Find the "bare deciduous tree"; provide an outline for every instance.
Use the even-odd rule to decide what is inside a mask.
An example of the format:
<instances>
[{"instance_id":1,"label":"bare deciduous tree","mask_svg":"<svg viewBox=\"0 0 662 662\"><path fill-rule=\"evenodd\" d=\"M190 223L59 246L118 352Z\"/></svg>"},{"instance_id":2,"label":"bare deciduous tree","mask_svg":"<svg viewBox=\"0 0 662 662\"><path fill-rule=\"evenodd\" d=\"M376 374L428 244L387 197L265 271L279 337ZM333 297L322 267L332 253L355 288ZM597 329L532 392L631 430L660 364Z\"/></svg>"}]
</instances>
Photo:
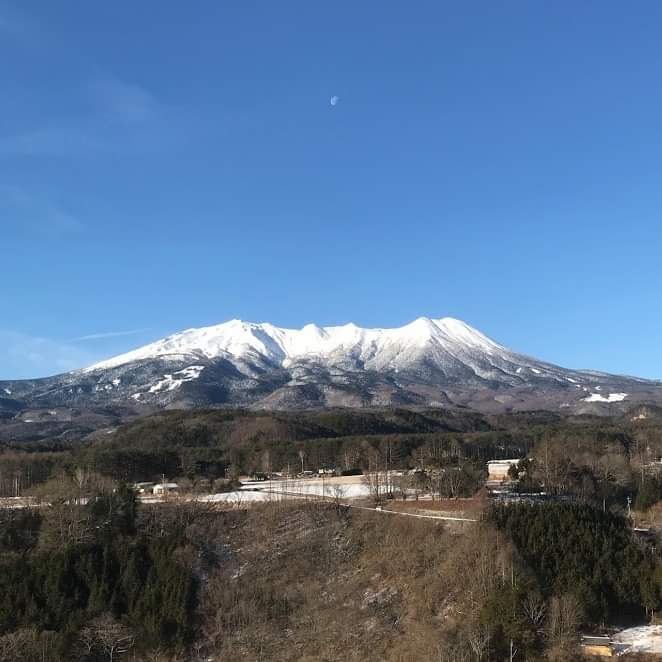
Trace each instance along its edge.
<instances>
[{"instance_id":1,"label":"bare deciduous tree","mask_svg":"<svg viewBox=\"0 0 662 662\"><path fill-rule=\"evenodd\" d=\"M340 512L343 502L345 498L345 489L343 485L339 484L335 484L327 488L327 489L335 505L338 512Z\"/></svg>"},{"instance_id":2,"label":"bare deciduous tree","mask_svg":"<svg viewBox=\"0 0 662 662\"><path fill-rule=\"evenodd\" d=\"M577 629L582 619L582 612L581 605L576 597L570 594L565 594L558 597L553 597L550 601L547 628L548 639L552 647L556 649L562 648L563 649L572 644L576 638Z\"/></svg>"},{"instance_id":3,"label":"bare deciduous tree","mask_svg":"<svg viewBox=\"0 0 662 662\"><path fill-rule=\"evenodd\" d=\"M389 489L387 475L385 471L377 470L369 470L364 473L362 480L363 483L368 489L370 496L376 505L380 505L387 497Z\"/></svg>"},{"instance_id":4,"label":"bare deciduous tree","mask_svg":"<svg viewBox=\"0 0 662 662\"><path fill-rule=\"evenodd\" d=\"M528 620L537 630L541 628L544 622L546 611L546 605L543 599L532 594L528 594L522 604L522 609L524 614Z\"/></svg>"},{"instance_id":5,"label":"bare deciduous tree","mask_svg":"<svg viewBox=\"0 0 662 662\"><path fill-rule=\"evenodd\" d=\"M131 630L107 613L94 619L85 627L81 631L79 635L79 643L81 648L88 653L96 651L104 655L109 662L113 662L126 653L133 647L135 638Z\"/></svg>"},{"instance_id":6,"label":"bare deciduous tree","mask_svg":"<svg viewBox=\"0 0 662 662\"><path fill-rule=\"evenodd\" d=\"M34 628L22 628L0 637L0 662L15 662L19 660L23 662L55 662L56 658L53 632L39 632Z\"/></svg>"},{"instance_id":7,"label":"bare deciduous tree","mask_svg":"<svg viewBox=\"0 0 662 662\"><path fill-rule=\"evenodd\" d=\"M485 626L478 625L470 631L467 637L468 642L478 662L484 659L489 649L490 637L489 629Z\"/></svg>"}]
</instances>

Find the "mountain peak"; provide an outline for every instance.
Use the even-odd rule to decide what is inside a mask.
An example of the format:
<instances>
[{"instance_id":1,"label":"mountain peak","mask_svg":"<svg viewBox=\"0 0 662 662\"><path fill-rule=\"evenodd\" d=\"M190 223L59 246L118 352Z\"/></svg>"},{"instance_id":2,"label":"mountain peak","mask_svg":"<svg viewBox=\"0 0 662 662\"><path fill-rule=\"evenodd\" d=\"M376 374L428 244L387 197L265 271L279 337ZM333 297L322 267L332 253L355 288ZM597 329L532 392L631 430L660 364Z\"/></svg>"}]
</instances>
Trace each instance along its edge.
<instances>
[{"instance_id":1,"label":"mountain peak","mask_svg":"<svg viewBox=\"0 0 662 662\"><path fill-rule=\"evenodd\" d=\"M300 329L281 328L266 322L257 323L234 319L214 326L188 329L82 370L24 384L0 383L18 400L50 406L117 403L134 405L191 407L225 405L276 408L335 406L442 405L471 406L489 411L547 408L592 413L642 402L662 402L662 384L596 372L569 370L513 352L462 321L451 317L420 317L399 328L361 328L353 323L323 327L310 322Z\"/></svg>"},{"instance_id":2,"label":"mountain peak","mask_svg":"<svg viewBox=\"0 0 662 662\"><path fill-rule=\"evenodd\" d=\"M139 360L181 356L203 356L208 359L223 358L239 360L245 357L258 355L269 361L281 364L312 356L322 357L344 351L362 354L368 345L373 348L395 342L419 346L435 338L445 343L458 341L469 345L498 346L463 322L450 318L443 318L436 321L428 317L421 317L400 328L361 328L353 323L332 327L322 327L310 322L301 329L280 328L268 323L256 323L235 319L214 326L188 329L127 353L103 361L87 368L86 372L106 369Z\"/></svg>"}]
</instances>

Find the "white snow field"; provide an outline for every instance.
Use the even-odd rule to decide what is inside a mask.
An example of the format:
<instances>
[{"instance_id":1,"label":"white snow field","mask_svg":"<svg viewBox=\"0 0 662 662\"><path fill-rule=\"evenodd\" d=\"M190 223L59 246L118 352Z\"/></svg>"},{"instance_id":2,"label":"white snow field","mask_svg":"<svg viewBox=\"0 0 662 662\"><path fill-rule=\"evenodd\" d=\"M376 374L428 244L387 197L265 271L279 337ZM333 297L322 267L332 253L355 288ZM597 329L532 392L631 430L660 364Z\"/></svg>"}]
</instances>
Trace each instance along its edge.
<instances>
[{"instance_id":1,"label":"white snow field","mask_svg":"<svg viewBox=\"0 0 662 662\"><path fill-rule=\"evenodd\" d=\"M310 496L324 496L328 498L339 498L346 499L366 497L370 495L369 487L363 482L362 476L335 477L322 480L320 478L266 481L245 481L240 490L197 497L198 502L225 502L238 505L250 502L262 502L287 499L293 499Z\"/></svg>"},{"instance_id":2,"label":"white snow field","mask_svg":"<svg viewBox=\"0 0 662 662\"><path fill-rule=\"evenodd\" d=\"M435 320L422 317L402 327L365 329L351 323L341 326L321 327L311 323L300 329L279 328L269 323L252 323L234 320L218 325L181 332L143 347L96 364L86 369L86 372L111 368L135 361L160 357L213 359L222 357L235 360L260 358L286 367L298 359L339 359L350 356L374 368L397 368L399 364L406 365L415 353L430 343L443 351L472 354L478 351L499 360L512 361L512 353L462 321L448 317ZM539 375L546 365L532 360L525 367Z\"/></svg>"},{"instance_id":3,"label":"white snow field","mask_svg":"<svg viewBox=\"0 0 662 662\"><path fill-rule=\"evenodd\" d=\"M242 503L255 502L264 502L273 500L274 495L267 492L257 491L240 490L235 491L206 495L197 497L196 500L202 502L219 503L226 502L232 504L241 505Z\"/></svg>"},{"instance_id":4,"label":"white snow field","mask_svg":"<svg viewBox=\"0 0 662 662\"><path fill-rule=\"evenodd\" d=\"M361 476L356 477L319 479L321 478L297 480L265 481L260 484L246 484L244 488L251 489L256 487L262 491L293 496L319 496L349 498L365 497L370 495L369 485L364 484Z\"/></svg>"},{"instance_id":5,"label":"white snow field","mask_svg":"<svg viewBox=\"0 0 662 662\"><path fill-rule=\"evenodd\" d=\"M609 403L622 401L629 395L626 393L611 393L606 396L596 393L594 393L583 399L584 401L589 402L602 402Z\"/></svg>"},{"instance_id":6,"label":"white snow field","mask_svg":"<svg viewBox=\"0 0 662 662\"><path fill-rule=\"evenodd\" d=\"M617 647L619 653L662 654L662 625L651 625L649 626L643 626L626 629L614 635L613 640Z\"/></svg>"}]
</instances>

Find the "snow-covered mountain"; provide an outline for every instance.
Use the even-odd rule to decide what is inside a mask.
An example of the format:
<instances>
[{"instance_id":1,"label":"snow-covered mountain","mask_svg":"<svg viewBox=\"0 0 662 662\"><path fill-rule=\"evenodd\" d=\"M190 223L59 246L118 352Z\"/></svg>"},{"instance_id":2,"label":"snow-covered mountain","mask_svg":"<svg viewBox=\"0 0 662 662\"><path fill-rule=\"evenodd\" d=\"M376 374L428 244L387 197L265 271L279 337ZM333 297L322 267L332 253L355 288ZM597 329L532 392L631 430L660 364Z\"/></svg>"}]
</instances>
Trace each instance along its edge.
<instances>
[{"instance_id":1,"label":"snow-covered mountain","mask_svg":"<svg viewBox=\"0 0 662 662\"><path fill-rule=\"evenodd\" d=\"M384 370L406 368L423 353L432 352L438 356L440 351L446 354L445 359L458 352L468 359L479 354L507 357L507 350L463 322L450 318L438 319L420 318L404 327L388 329L363 329L351 323L343 326L325 327L309 324L300 329L287 329L276 327L268 323L257 324L235 320L215 326L187 330L133 351L102 362L88 368L87 372L112 368L136 361L159 358L182 359L201 358L207 360L226 359L238 365L264 361L285 368L300 360L332 364L351 364L364 369Z\"/></svg>"},{"instance_id":2,"label":"snow-covered mountain","mask_svg":"<svg viewBox=\"0 0 662 662\"><path fill-rule=\"evenodd\" d=\"M97 406L112 404L137 408L211 406L248 406L260 408L293 408L335 406L379 406L402 405L439 406L469 406L485 411L519 410L541 408L586 412L597 412L644 402L662 402L662 383L645 380L562 368L511 351L461 321L450 318L434 319L420 318L400 328L366 329L350 324L325 328L310 324L300 329L283 329L268 323L255 324L236 320L214 326L181 332L79 371L40 380L0 383L0 410L19 411L24 407Z\"/></svg>"}]
</instances>

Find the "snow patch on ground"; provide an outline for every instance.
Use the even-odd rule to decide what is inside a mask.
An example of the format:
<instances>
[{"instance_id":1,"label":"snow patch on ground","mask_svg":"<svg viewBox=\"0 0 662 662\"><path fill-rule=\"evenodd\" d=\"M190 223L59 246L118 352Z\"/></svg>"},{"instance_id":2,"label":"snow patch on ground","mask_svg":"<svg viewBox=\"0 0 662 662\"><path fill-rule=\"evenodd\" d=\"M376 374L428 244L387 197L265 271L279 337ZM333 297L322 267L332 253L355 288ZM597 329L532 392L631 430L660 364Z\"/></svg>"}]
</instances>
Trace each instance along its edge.
<instances>
[{"instance_id":1,"label":"snow patch on ground","mask_svg":"<svg viewBox=\"0 0 662 662\"><path fill-rule=\"evenodd\" d=\"M309 496L320 496L346 498L352 498L370 496L369 486L361 482L339 484L332 478L327 480L315 479L272 481L263 481L256 483L244 483L244 489L258 489L267 493Z\"/></svg>"},{"instance_id":2,"label":"snow patch on ground","mask_svg":"<svg viewBox=\"0 0 662 662\"><path fill-rule=\"evenodd\" d=\"M253 502L276 501L301 497L322 496L332 499L338 499L366 497L370 495L370 489L360 478L351 482L346 482L347 479L330 478L325 480L318 478L310 479L279 480L265 481L245 481L240 490L198 497L198 501L211 502L224 502L238 506L244 503Z\"/></svg>"},{"instance_id":3,"label":"snow patch on ground","mask_svg":"<svg viewBox=\"0 0 662 662\"><path fill-rule=\"evenodd\" d=\"M255 491L233 491L221 493L201 496L197 498L198 501L216 503L221 502L239 505L243 503L252 502L264 502L273 500L274 495L267 492Z\"/></svg>"},{"instance_id":4,"label":"snow patch on ground","mask_svg":"<svg viewBox=\"0 0 662 662\"><path fill-rule=\"evenodd\" d=\"M590 402L602 402L609 403L622 401L629 395L626 393L611 393L606 396L596 393L594 393L584 398L583 397L583 401Z\"/></svg>"},{"instance_id":5,"label":"snow patch on ground","mask_svg":"<svg viewBox=\"0 0 662 662\"><path fill-rule=\"evenodd\" d=\"M320 481L303 489L301 493L323 496L337 496L340 498L353 498L370 496L370 486L362 484L334 485L327 484L323 486Z\"/></svg>"},{"instance_id":6,"label":"snow patch on ground","mask_svg":"<svg viewBox=\"0 0 662 662\"><path fill-rule=\"evenodd\" d=\"M621 631L614 636L613 640L623 652L636 653L645 653L662 654L662 625L652 625L631 628Z\"/></svg>"}]
</instances>

